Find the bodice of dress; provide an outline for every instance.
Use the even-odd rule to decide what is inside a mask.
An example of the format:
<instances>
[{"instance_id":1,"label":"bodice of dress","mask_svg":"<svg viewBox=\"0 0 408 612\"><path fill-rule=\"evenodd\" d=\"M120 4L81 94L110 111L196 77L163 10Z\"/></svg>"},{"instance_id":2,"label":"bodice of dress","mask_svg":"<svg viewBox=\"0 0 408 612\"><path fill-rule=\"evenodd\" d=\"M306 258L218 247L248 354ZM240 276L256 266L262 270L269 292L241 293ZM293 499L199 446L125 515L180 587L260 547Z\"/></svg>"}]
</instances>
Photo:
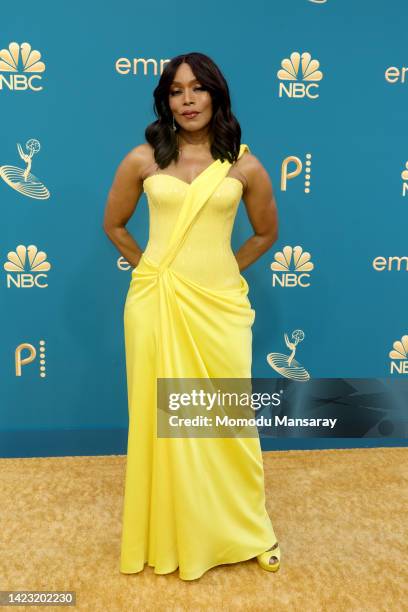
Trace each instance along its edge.
<instances>
[{"instance_id":1,"label":"bodice of dress","mask_svg":"<svg viewBox=\"0 0 408 612\"><path fill-rule=\"evenodd\" d=\"M199 212L189 229L171 265L171 269L190 280L203 286L222 289L241 285L239 267L231 247L231 235L239 203L242 197L243 185L237 178L226 175ZM143 185L147 198L149 210L149 240L143 255L158 266L166 250L181 207L190 185L177 177L161 173L152 175L146 178Z\"/></svg>"}]
</instances>

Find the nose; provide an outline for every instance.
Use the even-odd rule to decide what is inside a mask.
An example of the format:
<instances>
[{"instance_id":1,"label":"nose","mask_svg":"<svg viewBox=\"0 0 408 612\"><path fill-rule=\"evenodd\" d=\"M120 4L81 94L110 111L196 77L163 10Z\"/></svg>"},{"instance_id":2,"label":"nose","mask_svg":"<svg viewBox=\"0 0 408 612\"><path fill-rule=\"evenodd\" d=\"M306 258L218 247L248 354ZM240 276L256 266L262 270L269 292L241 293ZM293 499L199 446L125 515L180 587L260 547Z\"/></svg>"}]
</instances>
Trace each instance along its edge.
<instances>
[{"instance_id":1,"label":"nose","mask_svg":"<svg viewBox=\"0 0 408 612\"><path fill-rule=\"evenodd\" d=\"M187 88L185 89L184 98L184 104L190 105L189 104L191 103L194 94L191 92L189 88Z\"/></svg>"}]
</instances>

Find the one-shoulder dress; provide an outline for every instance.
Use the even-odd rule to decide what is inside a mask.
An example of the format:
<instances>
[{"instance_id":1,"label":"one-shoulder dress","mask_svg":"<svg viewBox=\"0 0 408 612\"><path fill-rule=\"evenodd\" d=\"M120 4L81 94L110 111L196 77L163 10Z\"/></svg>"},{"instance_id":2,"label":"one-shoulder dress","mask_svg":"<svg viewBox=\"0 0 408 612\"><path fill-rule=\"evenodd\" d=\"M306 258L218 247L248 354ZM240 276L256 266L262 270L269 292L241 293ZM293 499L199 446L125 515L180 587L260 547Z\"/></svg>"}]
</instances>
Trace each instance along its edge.
<instances>
[{"instance_id":1,"label":"one-shoulder dress","mask_svg":"<svg viewBox=\"0 0 408 612\"><path fill-rule=\"evenodd\" d=\"M231 248L231 235L243 187L238 179L228 175L232 163L216 159L190 183L165 173L153 174L143 181L149 209L149 240L138 265L133 269L124 309L124 325L129 424L122 524L120 572L127 574L140 572L147 562L157 575L178 571L179 579L196 580L212 567L251 559L270 548L277 540L265 504L264 472L259 436L249 437L204 438L194 437L157 437L157 378L250 378L252 363L252 330L255 314L247 295L249 288ZM239 158L249 147L245 144L240 145Z\"/></svg>"}]
</instances>

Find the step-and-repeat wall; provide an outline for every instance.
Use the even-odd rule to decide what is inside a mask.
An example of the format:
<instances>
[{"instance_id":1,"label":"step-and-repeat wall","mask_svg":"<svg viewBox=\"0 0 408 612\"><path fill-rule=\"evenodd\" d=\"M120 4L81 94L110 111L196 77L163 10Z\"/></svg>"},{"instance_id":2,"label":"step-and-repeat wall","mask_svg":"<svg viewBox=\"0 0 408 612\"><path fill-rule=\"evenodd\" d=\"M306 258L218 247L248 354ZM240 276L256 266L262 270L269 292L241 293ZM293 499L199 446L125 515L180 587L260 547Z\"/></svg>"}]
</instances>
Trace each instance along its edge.
<instances>
[{"instance_id":1,"label":"step-and-repeat wall","mask_svg":"<svg viewBox=\"0 0 408 612\"><path fill-rule=\"evenodd\" d=\"M49 2L9 4L3 7L0 34L0 105L2 121L0 144L1 251L2 265L0 294L2 311L0 440L2 456L125 452L128 413L122 314L132 269L103 232L103 211L117 166L130 149L144 142L144 128L154 120L152 92L168 60L182 52L201 51L217 62L229 84L233 109L242 129L242 139L270 173L279 214L279 241L244 273L250 287L249 297L256 314L253 330L253 377L275 380L278 389L297 383L294 398L312 398L304 390L312 380L322 383L312 399L316 410L329 400L352 415L341 445L361 446L363 438L379 446L407 438L404 426L389 415L393 409L406 410L408 362L407 274L408 170L407 130L408 56L406 41L407 3L403 0L381 3L326 0L287 0L279 2L221 3L210 0L199 6L181 7L159 0L152 4L135 2L73 2L62 5ZM148 239L148 208L144 193L127 227L143 249ZM338 445L337 439L300 431L279 437L283 447L304 448L305 436L317 447ZM231 238L234 252L251 235L252 230L242 201Z\"/></svg>"}]
</instances>

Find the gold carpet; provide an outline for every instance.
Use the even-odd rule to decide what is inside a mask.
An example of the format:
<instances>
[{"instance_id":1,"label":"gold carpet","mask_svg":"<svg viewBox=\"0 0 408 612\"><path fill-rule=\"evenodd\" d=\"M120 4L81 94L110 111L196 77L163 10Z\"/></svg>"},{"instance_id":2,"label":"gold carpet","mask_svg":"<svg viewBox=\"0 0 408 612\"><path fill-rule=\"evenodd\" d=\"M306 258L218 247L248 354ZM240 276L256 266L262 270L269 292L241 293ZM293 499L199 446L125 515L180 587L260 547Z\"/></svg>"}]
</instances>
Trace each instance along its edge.
<instances>
[{"instance_id":1,"label":"gold carpet","mask_svg":"<svg viewBox=\"0 0 408 612\"><path fill-rule=\"evenodd\" d=\"M394 612L408 609L407 530L407 448L377 448L372 449L263 452L268 510L281 546L281 569L276 573L265 572L254 559L211 569L200 579L189 582L180 580L177 572L163 576L156 575L148 565L140 574L123 575L119 571L122 500L126 456L0 459L1 481L1 513L0 590L76 590L78 610L131 612L138 610L220 610L325 612L330 611L364 612L375 611ZM30 609L19 606L16 610Z\"/></svg>"}]
</instances>

